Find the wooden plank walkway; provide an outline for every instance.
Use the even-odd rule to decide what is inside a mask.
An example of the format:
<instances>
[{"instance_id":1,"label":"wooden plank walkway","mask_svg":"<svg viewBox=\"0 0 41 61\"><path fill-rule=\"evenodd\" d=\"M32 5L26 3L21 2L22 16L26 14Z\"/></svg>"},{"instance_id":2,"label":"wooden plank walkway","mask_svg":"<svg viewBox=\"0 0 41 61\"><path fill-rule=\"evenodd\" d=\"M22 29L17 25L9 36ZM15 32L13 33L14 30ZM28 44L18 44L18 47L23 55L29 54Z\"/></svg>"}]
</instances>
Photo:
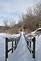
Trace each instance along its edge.
<instances>
[{"instance_id":1,"label":"wooden plank walkway","mask_svg":"<svg viewBox=\"0 0 41 61\"><path fill-rule=\"evenodd\" d=\"M32 56L29 51L27 47L27 44L26 44L24 36L22 35L20 39L19 43L15 51L14 50L14 54L13 52L10 56L9 54L8 61L34 61L36 60L32 58Z\"/></svg>"}]
</instances>

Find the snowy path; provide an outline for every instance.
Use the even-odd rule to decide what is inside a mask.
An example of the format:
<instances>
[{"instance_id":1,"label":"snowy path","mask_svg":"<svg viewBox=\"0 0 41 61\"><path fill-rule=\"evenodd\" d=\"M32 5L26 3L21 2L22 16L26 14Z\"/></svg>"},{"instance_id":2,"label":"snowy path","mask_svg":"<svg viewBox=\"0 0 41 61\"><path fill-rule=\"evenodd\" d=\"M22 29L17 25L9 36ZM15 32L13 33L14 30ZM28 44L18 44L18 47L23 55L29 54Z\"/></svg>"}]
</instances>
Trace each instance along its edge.
<instances>
[{"instance_id":1,"label":"snowy path","mask_svg":"<svg viewBox=\"0 0 41 61\"><path fill-rule=\"evenodd\" d=\"M36 50L35 48L36 52L35 51L36 56L35 54L36 58L34 59L32 58L32 54L30 54L29 49L28 51L27 47L23 34L22 35L20 39L19 43L16 50L12 53L10 52L8 59L8 61L41 61L41 34L38 38L38 36L36 36ZM5 54L5 38L2 38L2 36L0 36L0 61L5 61L5 56L4 58ZM11 48L11 43L10 46Z\"/></svg>"},{"instance_id":2,"label":"snowy path","mask_svg":"<svg viewBox=\"0 0 41 61\"><path fill-rule=\"evenodd\" d=\"M19 43L16 50L15 51L10 57L9 55L8 61L34 61L34 58L33 60L32 56L28 50L26 44L25 40L23 36L24 35L22 35Z\"/></svg>"}]
</instances>

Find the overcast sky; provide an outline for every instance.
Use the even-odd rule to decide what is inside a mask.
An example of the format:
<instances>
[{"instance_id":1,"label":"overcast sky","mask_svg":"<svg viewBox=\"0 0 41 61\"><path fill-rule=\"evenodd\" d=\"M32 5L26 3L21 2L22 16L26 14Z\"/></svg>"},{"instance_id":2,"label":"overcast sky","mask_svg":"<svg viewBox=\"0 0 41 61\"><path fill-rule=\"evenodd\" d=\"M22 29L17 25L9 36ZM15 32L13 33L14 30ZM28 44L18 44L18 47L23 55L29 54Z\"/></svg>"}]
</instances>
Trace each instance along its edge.
<instances>
[{"instance_id":1,"label":"overcast sky","mask_svg":"<svg viewBox=\"0 0 41 61\"><path fill-rule=\"evenodd\" d=\"M38 2L40 1L38 0L0 0L0 25L3 25L3 21L7 19L13 19L17 22L19 18L20 15L22 15L22 13L25 13L27 8L37 3Z\"/></svg>"}]
</instances>

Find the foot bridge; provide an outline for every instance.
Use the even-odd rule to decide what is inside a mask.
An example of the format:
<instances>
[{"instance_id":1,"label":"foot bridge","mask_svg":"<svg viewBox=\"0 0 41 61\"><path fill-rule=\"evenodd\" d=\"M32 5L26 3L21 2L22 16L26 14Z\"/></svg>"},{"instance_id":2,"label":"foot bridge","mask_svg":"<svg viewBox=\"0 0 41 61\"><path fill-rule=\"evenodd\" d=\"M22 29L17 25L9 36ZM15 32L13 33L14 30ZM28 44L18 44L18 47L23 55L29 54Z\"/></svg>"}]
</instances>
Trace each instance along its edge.
<instances>
[{"instance_id":1,"label":"foot bridge","mask_svg":"<svg viewBox=\"0 0 41 61\"><path fill-rule=\"evenodd\" d=\"M35 37L31 38L26 37L25 34L21 33L21 35L19 37L15 38L10 38L12 39L6 38L5 41L6 39L5 44L5 61L34 61L35 57ZM12 42L12 46L11 49L8 49L8 43L9 43ZM9 54L10 51L11 51L13 52ZM14 41L14 46L13 44Z\"/></svg>"}]
</instances>

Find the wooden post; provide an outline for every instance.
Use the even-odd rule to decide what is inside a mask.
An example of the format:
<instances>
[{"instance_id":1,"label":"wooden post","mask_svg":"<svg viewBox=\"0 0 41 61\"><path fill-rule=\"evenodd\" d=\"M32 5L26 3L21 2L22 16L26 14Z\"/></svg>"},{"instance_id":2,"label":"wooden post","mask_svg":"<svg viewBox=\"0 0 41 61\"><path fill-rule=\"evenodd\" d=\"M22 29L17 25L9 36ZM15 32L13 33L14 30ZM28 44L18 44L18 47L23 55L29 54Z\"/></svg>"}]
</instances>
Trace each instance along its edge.
<instances>
[{"instance_id":1,"label":"wooden post","mask_svg":"<svg viewBox=\"0 0 41 61\"><path fill-rule=\"evenodd\" d=\"M17 46L16 40L15 38L15 50Z\"/></svg>"},{"instance_id":2,"label":"wooden post","mask_svg":"<svg viewBox=\"0 0 41 61\"><path fill-rule=\"evenodd\" d=\"M5 61L7 61L8 55L8 38L6 38L5 43Z\"/></svg>"},{"instance_id":3,"label":"wooden post","mask_svg":"<svg viewBox=\"0 0 41 61\"><path fill-rule=\"evenodd\" d=\"M13 39L12 41L12 54L13 52Z\"/></svg>"},{"instance_id":4,"label":"wooden post","mask_svg":"<svg viewBox=\"0 0 41 61\"><path fill-rule=\"evenodd\" d=\"M29 41L27 41L27 46L29 46Z\"/></svg>"},{"instance_id":5,"label":"wooden post","mask_svg":"<svg viewBox=\"0 0 41 61\"><path fill-rule=\"evenodd\" d=\"M33 39L33 58L35 58L35 36Z\"/></svg>"},{"instance_id":6,"label":"wooden post","mask_svg":"<svg viewBox=\"0 0 41 61\"><path fill-rule=\"evenodd\" d=\"M31 47L31 40L30 42L30 49Z\"/></svg>"}]
</instances>

